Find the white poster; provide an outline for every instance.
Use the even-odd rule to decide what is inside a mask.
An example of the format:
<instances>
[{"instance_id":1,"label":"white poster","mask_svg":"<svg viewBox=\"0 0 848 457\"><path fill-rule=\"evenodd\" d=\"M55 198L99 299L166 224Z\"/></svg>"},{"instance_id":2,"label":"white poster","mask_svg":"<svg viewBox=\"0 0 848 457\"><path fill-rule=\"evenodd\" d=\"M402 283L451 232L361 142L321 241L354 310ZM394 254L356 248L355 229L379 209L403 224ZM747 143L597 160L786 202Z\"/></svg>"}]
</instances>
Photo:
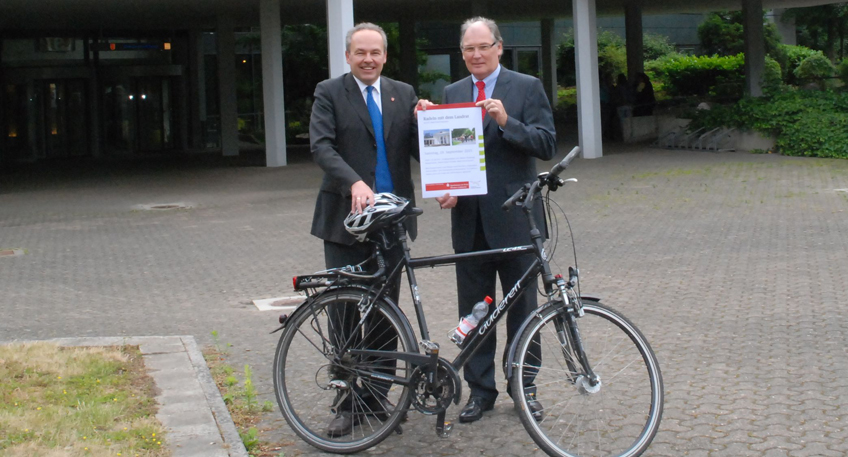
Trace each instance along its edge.
<instances>
[{"instance_id":1,"label":"white poster","mask_svg":"<svg viewBox=\"0 0 848 457\"><path fill-rule=\"evenodd\" d=\"M482 109L470 103L431 106L426 110L417 111L418 123L422 194L424 198L433 198L449 193L454 196L482 195L487 193L486 169L482 123Z\"/></svg>"}]
</instances>

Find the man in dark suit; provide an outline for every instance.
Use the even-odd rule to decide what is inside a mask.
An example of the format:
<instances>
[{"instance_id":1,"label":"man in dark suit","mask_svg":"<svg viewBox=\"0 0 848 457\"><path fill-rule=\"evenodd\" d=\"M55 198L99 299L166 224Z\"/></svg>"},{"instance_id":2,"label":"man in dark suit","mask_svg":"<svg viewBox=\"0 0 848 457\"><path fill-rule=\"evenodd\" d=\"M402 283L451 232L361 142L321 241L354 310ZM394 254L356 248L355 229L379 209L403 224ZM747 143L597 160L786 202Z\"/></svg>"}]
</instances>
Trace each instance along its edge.
<instances>
[{"instance_id":1,"label":"man in dark suit","mask_svg":"<svg viewBox=\"0 0 848 457\"><path fill-rule=\"evenodd\" d=\"M524 184L536 178L536 159L550 160L556 153L555 131L551 109L540 81L536 78L511 71L500 66L499 59L503 52L503 41L495 22L479 16L465 22L461 29L461 53L471 75L444 88L443 103L463 103L475 101L483 110L484 142L488 193L484 195L455 197L447 195L437 198L442 208L452 208L452 241L454 250L458 253L530 244L529 225L522 211L503 212L500 205ZM469 261L457 263L456 270L460 318L470 313L474 304L487 296L495 297L496 275L500 276L504 297L533 261L531 257L502 261ZM495 381L495 362L496 339L494 333L479 349L464 368L464 377L470 388L470 399L459 415L460 422L472 422L480 419L484 411L491 410L498 393ZM507 317L507 348L525 318L537 305L535 291L527 289ZM542 417L542 406L534 398L533 388L518 395L526 395L529 406L537 419ZM544 227L544 216L540 205L535 215L538 227Z\"/></svg>"},{"instance_id":2,"label":"man in dark suit","mask_svg":"<svg viewBox=\"0 0 848 457\"><path fill-rule=\"evenodd\" d=\"M414 191L410 168L410 157L418 158L417 122L413 115L417 100L413 87L380 75L386 60L387 40L385 32L377 25L361 22L346 34L346 58L352 72L319 83L315 91L310 123L310 143L314 160L325 172L315 207L311 233L324 241L325 265L330 268L359 264L371 256L371 244L359 243L345 229L343 222L348 213L362 211L368 206L373 206L375 192L390 192L408 199L414 206ZM339 405L339 413L328 426L328 435L335 437L349 434L357 418L352 416L349 402ZM376 347L391 350L397 347L397 337L374 329L373 334L384 335L381 341L370 342ZM386 386L373 386L362 395L372 394L384 402ZM411 239L416 238L415 218L410 218L406 227ZM403 254L394 250L386 254L388 263L393 264ZM346 328L351 328L359 318L347 313L344 319ZM397 304L399 287L395 286L392 296Z\"/></svg>"}]
</instances>

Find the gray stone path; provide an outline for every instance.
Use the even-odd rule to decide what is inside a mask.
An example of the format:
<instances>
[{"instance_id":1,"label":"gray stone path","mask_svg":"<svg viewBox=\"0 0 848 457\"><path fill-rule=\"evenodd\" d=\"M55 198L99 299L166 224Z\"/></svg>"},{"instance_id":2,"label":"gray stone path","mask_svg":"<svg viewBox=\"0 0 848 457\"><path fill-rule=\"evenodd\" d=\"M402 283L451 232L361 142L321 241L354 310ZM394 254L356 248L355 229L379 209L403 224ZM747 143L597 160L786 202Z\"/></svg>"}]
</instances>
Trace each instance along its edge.
<instances>
[{"instance_id":1,"label":"gray stone path","mask_svg":"<svg viewBox=\"0 0 848 457\"><path fill-rule=\"evenodd\" d=\"M645 147L610 147L602 159L576 161L564 175L580 179L552 196L567 213L576 237L583 292L600 296L631 318L650 340L662 364L666 393L664 422L646 456L840 456L848 454L848 351L845 344L848 250L848 161L761 155L662 150ZM257 312L250 300L291 294L291 276L322 268L321 243L308 234L320 171L303 156L284 168L269 169L221 159L140 160L127 163L98 163L87 168L44 164L42 169L0 175L0 250L25 249L26 255L0 257L0 340L95 336L191 335L207 345L214 329L231 347L231 366L251 365L262 399L274 400L270 374L276 338L274 312ZM494 411L475 424L458 424L449 439L435 439L433 418L412 413L402 436L394 436L365 454L458 455L481 450L486 455L529 455L535 447L514 414L507 396L500 396ZM420 270L418 277L432 335L452 354L444 334L457 322L453 269ZM449 213L430 200L421 201L420 236L411 248L417 256L449 253ZM283 449L287 455L321 455L295 437L276 410L264 416L262 436L292 443ZM556 267L563 270L573 263L565 221L561 218ZM192 207L179 210L139 210L137 206L176 203ZM452 407L447 416L455 418L460 408ZM562 144L560 156L572 145Z\"/></svg>"}]
</instances>

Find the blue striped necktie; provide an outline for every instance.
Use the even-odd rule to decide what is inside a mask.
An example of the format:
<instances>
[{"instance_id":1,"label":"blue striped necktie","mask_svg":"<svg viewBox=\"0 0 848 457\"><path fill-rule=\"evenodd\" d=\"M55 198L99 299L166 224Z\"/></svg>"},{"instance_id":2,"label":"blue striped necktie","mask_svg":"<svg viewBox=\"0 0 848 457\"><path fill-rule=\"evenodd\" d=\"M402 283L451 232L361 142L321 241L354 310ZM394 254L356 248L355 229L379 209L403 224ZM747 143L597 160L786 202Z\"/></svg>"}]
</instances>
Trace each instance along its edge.
<instances>
[{"instance_id":1,"label":"blue striped necktie","mask_svg":"<svg viewBox=\"0 0 848 457\"><path fill-rule=\"evenodd\" d=\"M377 192L393 192L394 188L390 170L389 171L386 148L384 138L382 114L374 99L372 94L374 89L373 86L367 86L367 106L373 128L377 146L377 151L376 180L375 186Z\"/></svg>"}]
</instances>

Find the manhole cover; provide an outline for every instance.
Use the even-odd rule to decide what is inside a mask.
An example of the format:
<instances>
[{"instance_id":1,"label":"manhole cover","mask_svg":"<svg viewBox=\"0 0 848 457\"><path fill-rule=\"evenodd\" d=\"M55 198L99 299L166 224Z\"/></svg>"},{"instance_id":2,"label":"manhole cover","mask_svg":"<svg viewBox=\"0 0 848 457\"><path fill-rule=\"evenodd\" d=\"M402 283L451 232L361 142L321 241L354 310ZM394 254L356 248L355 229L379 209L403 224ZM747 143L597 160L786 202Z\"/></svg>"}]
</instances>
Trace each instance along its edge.
<instances>
[{"instance_id":1,"label":"manhole cover","mask_svg":"<svg viewBox=\"0 0 848 457\"><path fill-rule=\"evenodd\" d=\"M193 207L192 203L179 202L177 203L170 203L148 204L137 205L133 208L140 210L162 211L163 210L189 209Z\"/></svg>"}]
</instances>

